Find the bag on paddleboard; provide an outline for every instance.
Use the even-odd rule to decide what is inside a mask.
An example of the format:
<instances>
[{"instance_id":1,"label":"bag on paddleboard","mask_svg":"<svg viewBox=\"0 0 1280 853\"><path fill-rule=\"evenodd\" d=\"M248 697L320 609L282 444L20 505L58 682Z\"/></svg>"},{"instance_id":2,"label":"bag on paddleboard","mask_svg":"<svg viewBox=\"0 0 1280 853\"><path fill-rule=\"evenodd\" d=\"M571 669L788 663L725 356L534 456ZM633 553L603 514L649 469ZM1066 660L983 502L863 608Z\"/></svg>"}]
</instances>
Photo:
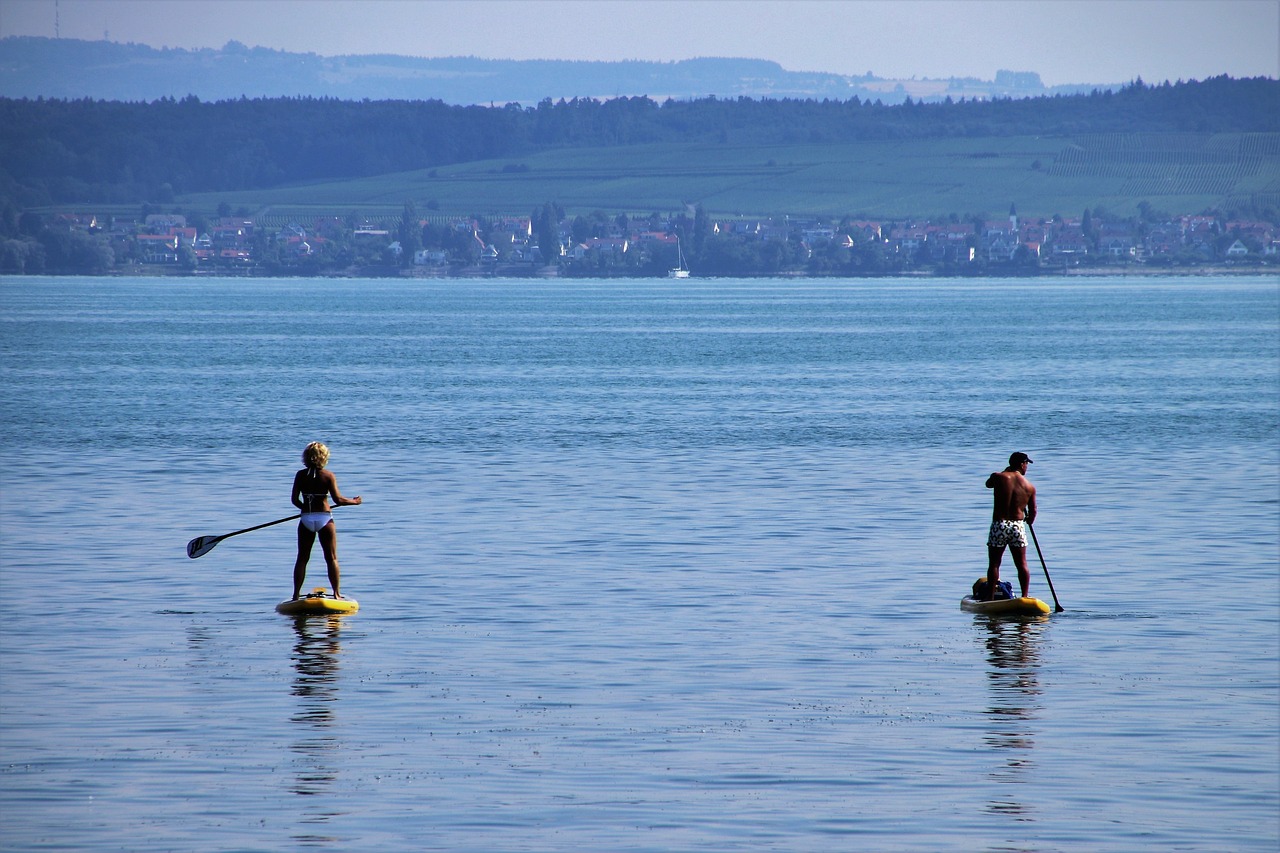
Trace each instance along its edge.
<instances>
[{"instance_id":1,"label":"bag on paddleboard","mask_svg":"<svg viewBox=\"0 0 1280 853\"><path fill-rule=\"evenodd\" d=\"M1015 598L1010 581L1001 581L997 582L997 588L994 596L987 596L988 586L988 580L984 577L980 577L974 584L972 590L972 597L978 600L1002 600Z\"/></svg>"}]
</instances>

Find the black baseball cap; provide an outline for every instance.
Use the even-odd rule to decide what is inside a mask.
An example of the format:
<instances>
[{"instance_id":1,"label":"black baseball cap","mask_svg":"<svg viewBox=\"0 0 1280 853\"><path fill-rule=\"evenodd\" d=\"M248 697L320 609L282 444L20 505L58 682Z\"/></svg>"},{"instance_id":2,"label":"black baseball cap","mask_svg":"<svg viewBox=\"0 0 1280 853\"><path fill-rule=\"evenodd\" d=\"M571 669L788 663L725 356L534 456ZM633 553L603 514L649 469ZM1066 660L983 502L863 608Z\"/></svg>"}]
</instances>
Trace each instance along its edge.
<instances>
[{"instance_id":1,"label":"black baseball cap","mask_svg":"<svg viewBox=\"0 0 1280 853\"><path fill-rule=\"evenodd\" d=\"M1017 465L1023 462L1030 464L1033 462L1025 452L1015 452L1010 455L1009 462L1010 465Z\"/></svg>"}]
</instances>

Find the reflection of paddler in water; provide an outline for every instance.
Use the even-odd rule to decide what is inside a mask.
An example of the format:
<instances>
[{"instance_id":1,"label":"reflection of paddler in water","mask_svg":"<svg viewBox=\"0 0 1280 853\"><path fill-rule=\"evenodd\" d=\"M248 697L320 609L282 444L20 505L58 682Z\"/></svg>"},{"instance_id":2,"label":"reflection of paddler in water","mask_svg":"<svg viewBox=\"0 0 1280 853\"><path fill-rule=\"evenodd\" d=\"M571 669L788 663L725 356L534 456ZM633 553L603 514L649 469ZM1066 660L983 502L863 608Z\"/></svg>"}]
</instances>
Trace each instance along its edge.
<instances>
[{"instance_id":1,"label":"reflection of paddler in water","mask_svg":"<svg viewBox=\"0 0 1280 853\"><path fill-rule=\"evenodd\" d=\"M297 675L294 684L293 694L301 698L318 697L324 701L331 700L339 669L337 657L341 650L339 639L341 618L335 615L324 618L297 617L293 622L297 638L294 648L294 658Z\"/></svg>"},{"instance_id":2,"label":"reflection of paddler in water","mask_svg":"<svg viewBox=\"0 0 1280 853\"><path fill-rule=\"evenodd\" d=\"M1038 698L1042 692L1037 679L1039 660L1039 634L1046 620L993 620L986 623L990 632L985 641L990 667L987 675L991 693L991 705L987 712L991 723L984 740L992 748L1018 751L1007 755L1003 766L991 772L996 782L1019 782L1027 771L1035 766L1028 753L1035 745L1031 725L1041 707ZM990 802L988 809L995 812L1021 814L1029 808L1017 801L1002 800Z\"/></svg>"},{"instance_id":3,"label":"reflection of paddler in water","mask_svg":"<svg viewBox=\"0 0 1280 853\"><path fill-rule=\"evenodd\" d=\"M337 555L337 535L329 501L338 506L360 505L363 499L359 496L350 499L343 497L339 491L335 475L325 467L329 458L329 450L322 442L312 442L303 450L302 459L306 467L295 474L291 492L291 501L301 512L298 530L298 550L293 579L293 599L299 599L306 574L306 569L315 540L319 536L327 567L330 586L334 597L340 598L340 573Z\"/></svg>"},{"instance_id":4,"label":"reflection of paddler in water","mask_svg":"<svg viewBox=\"0 0 1280 853\"><path fill-rule=\"evenodd\" d=\"M338 656L341 651L339 636L342 621L340 617L332 616L325 618L298 618L293 621L297 638L294 647L294 663L296 675L291 693L300 699L298 710L290 719L312 729L294 745L293 751L305 760L305 766L299 770L294 792L302 795L317 794L337 778L337 769L324 760L325 753L339 748L339 737L326 731L335 725L334 713L339 671Z\"/></svg>"}]
</instances>

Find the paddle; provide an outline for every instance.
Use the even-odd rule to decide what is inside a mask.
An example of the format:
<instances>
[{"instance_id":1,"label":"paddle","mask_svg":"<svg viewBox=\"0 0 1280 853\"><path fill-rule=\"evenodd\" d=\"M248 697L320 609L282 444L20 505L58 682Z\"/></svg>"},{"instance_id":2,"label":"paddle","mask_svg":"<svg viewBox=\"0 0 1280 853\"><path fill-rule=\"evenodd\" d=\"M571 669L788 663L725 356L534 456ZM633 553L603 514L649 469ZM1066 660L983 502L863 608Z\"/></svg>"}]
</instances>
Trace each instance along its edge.
<instances>
[{"instance_id":1,"label":"paddle","mask_svg":"<svg viewBox=\"0 0 1280 853\"><path fill-rule=\"evenodd\" d=\"M1055 604L1055 612L1063 612L1064 609L1059 602L1055 591L1042 553L1032 524L1027 521L1027 527L1031 531L1034 544L1038 555Z\"/></svg>"},{"instance_id":2,"label":"paddle","mask_svg":"<svg viewBox=\"0 0 1280 853\"><path fill-rule=\"evenodd\" d=\"M230 537L297 519L301 515L294 515L289 517L266 523L218 536L206 536L198 537L190 541L187 546L187 554L189 558L195 559L209 552L221 541Z\"/></svg>"}]
</instances>

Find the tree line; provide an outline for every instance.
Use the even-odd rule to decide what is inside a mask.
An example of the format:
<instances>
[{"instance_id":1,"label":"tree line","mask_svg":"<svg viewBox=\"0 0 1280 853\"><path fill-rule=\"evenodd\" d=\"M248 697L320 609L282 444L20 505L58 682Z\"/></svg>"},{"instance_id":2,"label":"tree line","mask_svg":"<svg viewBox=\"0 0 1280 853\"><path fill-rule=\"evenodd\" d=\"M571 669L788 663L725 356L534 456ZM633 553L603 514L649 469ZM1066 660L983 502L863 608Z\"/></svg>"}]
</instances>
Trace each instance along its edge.
<instances>
[{"instance_id":1,"label":"tree line","mask_svg":"<svg viewBox=\"0 0 1280 853\"><path fill-rule=\"evenodd\" d=\"M0 209L17 210L67 203L167 203L186 193L261 189L296 182L358 178L555 149L674 142L768 144L1019 135L1070 135L1111 132L1274 132L1280 130L1280 81L1264 78L1238 79L1222 76L1206 80L1148 85L1138 80L1118 91L1023 99L967 100L889 105L867 100L733 99L655 100L645 97L543 101L534 106L456 106L437 101L351 101L326 98L264 98L203 102L194 96L148 102L0 98Z\"/></svg>"}]
</instances>

